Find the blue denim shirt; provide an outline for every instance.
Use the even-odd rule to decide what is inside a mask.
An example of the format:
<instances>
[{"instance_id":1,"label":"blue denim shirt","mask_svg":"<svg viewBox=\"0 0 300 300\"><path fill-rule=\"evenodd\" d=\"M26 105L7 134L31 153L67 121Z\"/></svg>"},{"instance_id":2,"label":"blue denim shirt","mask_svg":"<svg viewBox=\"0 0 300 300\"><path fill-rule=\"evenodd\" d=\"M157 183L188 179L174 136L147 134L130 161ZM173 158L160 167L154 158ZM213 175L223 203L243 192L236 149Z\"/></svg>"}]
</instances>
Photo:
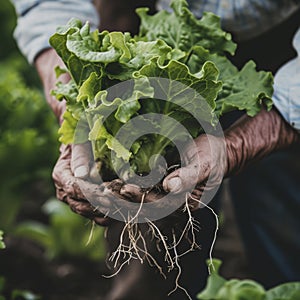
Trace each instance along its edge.
<instances>
[{"instance_id":1,"label":"blue denim shirt","mask_svg":"<svg viewBox=\"0 0 300 300\"><path fill-rule=\"evenodd\" d=\"M18 21L14 35L21 51L27 58L31 64L39 52L48 47L50 47L48 42L49 38L55 31L57 26L66 24L69 19L73 17L80 18L83 22L89 21L93 30L99 26L99 20L94 6L91 0L12 0L15 6L18 16ZM245 40L251 38L264 32L287 18L300 7L300 0L187 0L190 8L197 17L200 17L204 11L210 11L220 16L223 28L235 34L236 40ZM280 69L275 76L275 89L273 97L274 103L277 108L285 119L300 132L300 28L295 35L293 44L298 54L296 58L289 62ZM158 9L163 9L170 10L169 6L170 0L159 0L157 5Z\"/></svg>"}]
</instances>

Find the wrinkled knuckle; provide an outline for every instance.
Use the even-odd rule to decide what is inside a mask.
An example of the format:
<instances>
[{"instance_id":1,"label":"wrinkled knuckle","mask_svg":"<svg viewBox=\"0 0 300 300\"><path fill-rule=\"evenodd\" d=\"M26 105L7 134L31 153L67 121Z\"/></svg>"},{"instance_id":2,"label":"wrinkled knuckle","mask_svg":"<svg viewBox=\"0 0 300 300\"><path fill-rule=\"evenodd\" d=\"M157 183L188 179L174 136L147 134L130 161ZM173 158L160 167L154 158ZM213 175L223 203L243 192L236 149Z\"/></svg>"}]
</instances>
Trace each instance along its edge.
<instances>
[{"instance_id":1,"label":"wrinkled knuckle","mask_svg":"<svg viewBox=\"0 0 300 300\"><path fill-rule=\"evenodd\" d=\"M70 204L70 206L71 210L77 214L82 215L83 215L83 212L80 205L77 203L74 203Z\"/></svg>"},{"instance_id":2,"label":"wrinkled knuckle","mask_svg":"<svg viewBox=\"0 0 300 300\"><path fill-rule=\"evenodd\" d=\"M56 198L61 201L66 203L67 201L67 195L64 190L63 190L59 188L57 188L56 191Z\"/></svg>"},{"instance_id":3,"label":"wrinkled knuckle","mask_svg":"<svg viewBox=\"0 0 300 300\"><path fill-rule=\"evenodd\" d=\"M56 167L54 167L54 168L51 175L52 175L52 178L54 182L58 182L59 175L58 174Z\"/></svg>"},{"instance_id":4,"label":"wrinkled knuckle","mask_svg":"<svg viewBox=\"0 0 300 300\"><path fill-rule=\"evenodd\" d=\"M66 192L70 195L74 195L76 194L77 186L75 181L70 178L68 179L64 182L64 183L63 187Z\"/></svg>"},{"instance_id":5,"label":"wrinkled knuckle","mask_svg":"<svg viewBox=\"0 0 300 300\"><path fill-rule=\"evenodd\" d=\"M200 166L200 172L203 174L205 174L205 176L209 176L212 170L211 162L209 160L205 160L207 161L202 162Z\"/></svg>"}]
</instances>

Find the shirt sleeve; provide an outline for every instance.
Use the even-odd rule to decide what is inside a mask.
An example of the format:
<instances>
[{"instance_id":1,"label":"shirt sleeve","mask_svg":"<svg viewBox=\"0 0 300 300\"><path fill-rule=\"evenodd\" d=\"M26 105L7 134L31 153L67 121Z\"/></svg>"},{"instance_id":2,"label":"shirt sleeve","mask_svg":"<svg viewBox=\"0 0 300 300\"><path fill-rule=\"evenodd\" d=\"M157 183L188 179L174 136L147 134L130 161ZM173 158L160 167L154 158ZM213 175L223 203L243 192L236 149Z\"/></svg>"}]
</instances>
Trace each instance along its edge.
<instances>
[{"instance_id":1,"label":"shirt sleeve","mask_svg":"<svg viewBox=\"0 0 300 300\"><path fill-rule=\"evenodd\" d=\"M64 25L72 18L77 18L84 22L89 21L92 30L96 29L99 24L99 18L96 9L91 0L20 0L12 0L13 3L18 16L16 28L14 32L14 36L20 50L30 63L32 63L37 55L43 50L50 47L49 42L50 36L55 33L57 26Z\"/></svg>"},{"instance_id":2,"label":"shirt sleeve","mask_svg":"<svg viewBox=\"0 0 300 300\"><path fill-rule=\"evenodd\" d=\"M274 85L274 91L273 100L274 104L281 114L286 120L288 122L300 132L300 28L295 35L293 44L297 52L297 57L292 60L279 69L279 70L275 76Z\"/></svg>"}]
</instances>

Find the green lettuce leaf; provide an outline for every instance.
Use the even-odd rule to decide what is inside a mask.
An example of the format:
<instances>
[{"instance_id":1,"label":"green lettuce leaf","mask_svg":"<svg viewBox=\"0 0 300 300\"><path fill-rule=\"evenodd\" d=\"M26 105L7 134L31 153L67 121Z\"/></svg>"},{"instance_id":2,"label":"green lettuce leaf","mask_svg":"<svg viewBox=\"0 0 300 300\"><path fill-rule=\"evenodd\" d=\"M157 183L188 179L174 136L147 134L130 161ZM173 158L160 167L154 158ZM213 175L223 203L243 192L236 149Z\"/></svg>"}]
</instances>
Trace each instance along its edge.
<instances>
[{"instance_id":1,"label":"green lettuce leaf","mask_svg":"<svg viewBox=\"0 0 300 300\"><path fill-rule=\"evenodd\" d=\"M5 249L5 247L6 247L4 242L3 239L3 234L4 234L2 230L0 230L0 249Z\"/></svg>"},{"instance_id":2,"label":"green lettuce leaf","mask_svg":"<svg viewBox=\"0 0 300 300\"><path fill-rule=\"evenodd\" d=\"M155 88L156 93L158 97L167 100L164 106L161 110L156 112L167 114L171 114L173 110L177 110L179 105L184 110L191 112L195 112L196 118L214 124L214 110L216 106L215 100L222 86L222 83L216 80L218 76L218 70L212 62L205 63L197 76L191 74L188 67L184 64L178 61L172 60L165 66L161 66L156 58L151 60L150 64L146 65L133 74L136 78L141 77L152 78L151 83ZM161 81L161 78L165 78L170 81ZM172 105L173 103L177 106ZM162 83L164 83L162 88Z\"/></svg>"},{"instance_id":3,"label":"green lettuce leaf","mask_svg":"<svg viewBox=\"0 0 300 300\"><path fill-rule=\"evenodd\" d=\"M221 261L217 259L213 259L212 264L213 265L209 264L212 262L208 261L207 260L207 264L209 267L210 271L210 275L208 278L207 283L205 289L201 292L197 294L197 299L202 300L209 300L218 299L217 297L219 290L223 287L226 282L226 281L223 277L219 275L219 269L222 263Z\"/></svg>"},{"instance_id":4,"label":"green lettuce leaf","mask_svg":"<svg viewBox=\"0 0 300 300\"><path fill-rule=\"evenodd\" d=\"M84 80L89 77L90 73L95 72L100 75L102 72L102 67L100 64L92 63L81 58L86 56L83 55L77 56L78 52L83 51L84 55L85 53L95 49L97 42L97 38L98 32L96 31L90 35L89 32L89 27L88 22L83 28L81 21L75 19L71 19L66 26L59 27L54 35L51 36L49 41L51 46L53 47L64 62L71 76L77 85L80 86ZM78 49L78 44L73 40L82 40L84 45L89 48L85 49L84 47ZM88 41L92 41L91 44L93 45L89 45ZM67 47L71 44L71 50ZM72 52L72 50L76 52L76 54ZM69 38L72 41L68 42ZM84 28L84 30L80 29Z\"/></svg>"},{"instance_id":5,"label":"green lettuce leaf","mask_svg":"<svg viewBox=\"0 0 300 300\"><path fill-rule=\"evenodd\" d=\"M78 121L78 120L75 119L69 111L66 111L63 116L63 122L58 132L60 136L59 141L62 143L67 144L71 144L75 142L75 132Z\"/></svg>"},{"instance_id":6,"label":"green lettuce leaf","mask_svg":"<svg viewBox=\"0 0 300 300\"><path fill-rule=\"evenodd\" d=\"M258 73L255 69L255 64L253 61L249 61L240 72L237 73L228 80L226 80L226 85L224 84L223 88L230 87L231 91L229 95L220 95L216 105L220 115L236 109L241 110L245 110L249 116L255 116L260 111L262 106L265 106L269 111L272 106L272 101L271 96L273 92L273 77L270 73L262 71Z\"/></svg>"},{"instance_id":7,"label":"green lettuce leaf","mask_svg":"<svg viewBox=\"0 0 300 300\"><path fill-rule=\"evenodd\" d=\"M216 114L219 116L236 109L245 111L248 115L253 116L258 113L264 104L268 111L272 108L272 101L271 97L273 93L273 77L271 73L263 71L257 72L255 63L253 61L249 61L240 71L225 57L217 54L212 54L207 50L202 47L195 47L193 55L190 58L187 64L192 72L196 72L197 69L208 61L212 61L220 72L218 80L222 82L222 88L220 91L216 100Z\"/></svg>"},{"instance_id":8,"label":"green lettuce leaf","mask_svg":"<svg viewBox=\"0 0 300 300\"><path fill-rule=\"evenodd\" d=\"M103 141L106 145L108 149L113 150L118 158L122 158L125 162L128 162L131 155L131 152L124 148L122 144L113 136L109 134L102 122L101 118L95 121L91 130L89 134L89 140L94 141ZM104 154L98 153L96 153L97 158L98 157Z\"/></svg>"},{"instance_id":9,"label":"green lettuce leaf","mask_svg":"<svg viewBox=\"0 0 300 300\"><path fill-rule=\"evenodd\" d=\"M197 295L197 299L202 300L272 300L295 300L300 298L300 282L290 282L279 285L266 291L262 285L252 280L246 279L242 280L236 279L225 280L222 276L219 275L219 269L221 265L221 261L217 259L212 259L212 265L210 265L210 261L206 261L210 269L211 273L207 281L206 287Z\"/></svg>"},{"instance_id":10,"label":"green lettuce leaf","mask_svg":"<svg viewBox=\"0 0 300 300\"><path fill-rule=\"evenodd\" d=\"M218 53L223 55L227 52L233 55L237 45L231 40L231 35L221 29L219 17L211 13L204 13L202 18L199 20L189 11L187 2L184 0L180 1L174 0L171 3L172 13L165 11L161 11L152 16L147 14L148 8L140 8L136 10L141 20L141 25L139 34L139 38L149 41L153 41L159 39L163 40L173 48L182 50L187 53L191 53L193 46L201 46L213 53Z\"/></svg>"},{"instance_id":11,"label":"green lettuce leaf","mask_svg":"<svg viewBox=\"0 0 300 300\"><path fill-rule=\"evenodd\" d=\"M288 282L283 284L282 284L271 289L267 291L266 298L266 300L295 300L300 299L300 282Z\"/></svg>"}]
</instances>

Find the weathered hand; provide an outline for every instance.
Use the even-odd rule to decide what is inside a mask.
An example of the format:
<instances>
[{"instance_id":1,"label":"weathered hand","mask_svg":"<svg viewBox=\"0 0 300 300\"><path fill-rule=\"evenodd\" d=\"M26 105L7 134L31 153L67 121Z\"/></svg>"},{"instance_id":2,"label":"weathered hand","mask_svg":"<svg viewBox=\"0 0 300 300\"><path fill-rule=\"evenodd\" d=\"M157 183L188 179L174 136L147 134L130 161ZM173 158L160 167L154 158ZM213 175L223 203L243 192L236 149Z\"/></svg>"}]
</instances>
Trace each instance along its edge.
<instances>
[{"instance_id":1,"label":"weathered hand","mask_svg":"<svg viewBox=\"0 0 300 300\"><path fill-rule=\"evenodd\" d=\"M202 199L201 198L204 192L215 192L222 182L224 175L227 171L228 167L225 140L224 138L203 134L194 140L194 142L188 145L184 153L184 166L181 168L176 170L170 174L164 179L163 184L164 189L175 194L186 192L190 195L190 200L189 202L192 209L196 209L201 206L201 202L206 204L212 198Z\"/></svg>"},{"instance_id":2,"label":"weathered hand","mask_svg":"<svg viewBox=\"0 0 300 300\"><path fill-rule=\"evenodd\" d=\"M60 149L61 153L53 171L53 178L55 183L57 196L58 199L63 201L68 204L73 211L81 215L93 220L98 224L103 226L108 225L109 219L102 213L90 204L85 198L79 186L79 181L83 178L87 178L89 174L89 158L87 154L89 150L89 145L83 144L85 145L78 145L74 146L68 145L61 145ZM108 201L107 197L103 195L103 201ZM97 189L99 185L90 183L90 185L94 185ZM73 174L77 174L76 178ZM102 196L100 193L98 196Z\"/></svg>"},{"instance_id":3,"label":"weathered hand","mask_svg":"<svg viewBox=\"0 0 300 300\"><path fill-rule=\"evenodd\" d=\"M186 148L184 160L185 166L173 172L167 176L163 182L163 188L160 192L158 189L153 189L145 193L138 185L123 183L119 190L120 196L133 202L146 202L154 202L158 201L168 193L166 192L171 192L175 198L189 197L188 202L191 209L194 210L201 206L200 200L204 190L209 191L214 191L216 187L220 185L222 181L224 173L227 171L227 166L225 140L223 139L208 135L202 135Z\"/></svg>"},{"instance_id":4,"label":"weathered hand","mask_svg":"<svg viewBox=\"0 0 300 300\"><path fill-rule=\"evenodd\" d=\"M267 155L272 152L290 145L300 140L299 135L278 113L275 108L269 112L262 110L257 116L253 117L243 116L226 131L223 138L206 135L202 135L195 140L196 147L190 146L187 147L185 159L186 166L175 171L165 178L163 185L165 190L175 193L179 193L192 188L197 183L195 188L192 193L198 198L202 195L203 191L213 189L221 183L223 176L227 176L237 173L245 167L248 163L253 162Z\"/></svg>"}]
</instances>

